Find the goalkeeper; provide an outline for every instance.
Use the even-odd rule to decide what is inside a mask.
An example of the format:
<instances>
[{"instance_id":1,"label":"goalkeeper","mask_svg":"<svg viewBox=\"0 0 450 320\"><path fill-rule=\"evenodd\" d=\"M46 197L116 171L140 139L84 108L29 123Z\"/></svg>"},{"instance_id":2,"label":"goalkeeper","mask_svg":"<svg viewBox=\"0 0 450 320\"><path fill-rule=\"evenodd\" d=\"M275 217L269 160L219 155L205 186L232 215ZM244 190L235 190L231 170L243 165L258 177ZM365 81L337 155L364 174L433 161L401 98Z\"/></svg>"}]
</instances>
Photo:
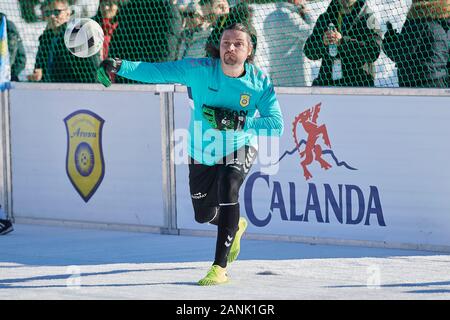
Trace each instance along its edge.
<instances>
[{"instance_id":1,"label":"goalkeeper","mask_svg":"<svg viewBox=\"0 0 450 320\"><path fill-rule=\"evenodd\" d=\"M200 223L210 223L218 226L215 259L206 276L199 281L199 285L215 285L228 282L228 278L226 270L227 264L235 260L239 254L241 237L247 226L247 220L240 218L239 199L239 190L256 157L257 149L257 135L267 135L280 136L283 131L283 117L272 84L266 75L252 64L254 56L254 47L249 29L241 24L233 24L224 30L221 36L220 48L211 47L207 48L211 58L189 59L172 62L156 63L134 62L117 59L106 59L101 63L97 73L99 81L106 86L111 85L111 75L115 74L130 79L150 83L180 83L187 86L190 99L194 101L189 128L190 132L188 142L190 190L196 221Z\"/></svg>"}]
</instances>

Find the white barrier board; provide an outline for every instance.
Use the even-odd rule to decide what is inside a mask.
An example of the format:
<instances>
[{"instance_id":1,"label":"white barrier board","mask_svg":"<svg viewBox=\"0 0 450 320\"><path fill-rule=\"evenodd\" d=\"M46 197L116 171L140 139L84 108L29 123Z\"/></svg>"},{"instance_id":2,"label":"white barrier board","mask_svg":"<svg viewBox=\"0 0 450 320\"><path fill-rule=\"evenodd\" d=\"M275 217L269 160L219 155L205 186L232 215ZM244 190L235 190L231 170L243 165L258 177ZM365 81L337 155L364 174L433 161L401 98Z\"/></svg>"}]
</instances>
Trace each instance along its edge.
<instances>
[{"instance_id":1,"label":"white barrier board","mask_svg":"<svg viewBox=\"0 0 450 320\"><path fill-rule=\"evenodd\" d=\"M271 140L280 144L271 157L267 156L267 143L260 143L259 156L242 187L240 196L241 214L250 220L248 232L254 233L347 240L384 242L390 244L448 245L450 241L450 148L445 142L450 135L450 116L449 99L445 97L431 97L316 95L278 95L285 123L285 132L281 138ZM214 230L211 226L200 225L195 222L188 187L187 165L177 165L177 195L178 227L187 229ZM176 127L188 127L189 111L184 94L178 94L175 99ZM293 137L296 131L297 143ZM310 174L306 179L306 169ZM312 111L310 118L306 113Z\"/></svg>"},{"instance_id":2,"label":"white barrier board","mask_svg":"<svg viewBox=\"0 0 450 320\"><path fill-rule=\"evenodd\" d=\"M160 111L160 99L152 92L129 92L34 90L26 90L17 89L11 91L11 121L13 196L13 208L15 217L139 225L146 226L164 226L162 187ZM89 147L89 141L83 142L84 138L94 141Z\"/></svg>"}]
</instances>

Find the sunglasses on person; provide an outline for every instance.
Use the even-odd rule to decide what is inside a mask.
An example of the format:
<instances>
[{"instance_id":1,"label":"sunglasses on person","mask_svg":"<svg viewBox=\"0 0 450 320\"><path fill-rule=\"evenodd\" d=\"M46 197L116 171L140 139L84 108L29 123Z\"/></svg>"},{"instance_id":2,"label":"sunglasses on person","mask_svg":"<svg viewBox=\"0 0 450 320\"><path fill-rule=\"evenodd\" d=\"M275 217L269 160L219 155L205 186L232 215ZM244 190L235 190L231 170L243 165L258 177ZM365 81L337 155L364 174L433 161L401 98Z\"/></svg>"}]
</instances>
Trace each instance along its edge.
<instances>
[{"instance_id":1,"label":"sunglasses on person","mask_svg":"<svg viewBox=\"0 0 450 320\"><path fill-rule=\"evenodd\" d=\"M47 9L49 10L45 10L44 9L43 14L45 17L49 17L53 15L56 17L60 15L61 13L62 12L68 10L66 9Z\"/></svg>"}]
</instances>

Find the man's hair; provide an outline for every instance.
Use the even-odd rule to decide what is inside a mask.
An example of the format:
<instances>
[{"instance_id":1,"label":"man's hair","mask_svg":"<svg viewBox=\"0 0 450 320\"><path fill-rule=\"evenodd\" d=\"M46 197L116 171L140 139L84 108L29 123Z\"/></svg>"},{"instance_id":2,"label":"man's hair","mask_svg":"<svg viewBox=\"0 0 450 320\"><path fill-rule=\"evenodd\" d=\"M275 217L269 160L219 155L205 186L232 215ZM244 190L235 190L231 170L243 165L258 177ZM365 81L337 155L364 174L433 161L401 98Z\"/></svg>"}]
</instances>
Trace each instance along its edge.
<instances>
[{"instance_id":1,"label":"man's hair","mask_svg":"<svg viewBox=\"0 0 450 320\"><path fill-rule=\"evenodd\" d=\"M234 30L243 32L247 34L248 38L248 43L252 48L252 52L248 57L246 61L250 63L254 62L256 46L256 35L251 31L249 27L241 23L234 23L224 29L221 35L220 39L221 40L223 35L225 31L230 30ZM219 47L217 47L212 43L207 43L206 47L205 49L209 57L216 58L220 59L220 40L219 42Z\"/></svg>"}]
</instances>

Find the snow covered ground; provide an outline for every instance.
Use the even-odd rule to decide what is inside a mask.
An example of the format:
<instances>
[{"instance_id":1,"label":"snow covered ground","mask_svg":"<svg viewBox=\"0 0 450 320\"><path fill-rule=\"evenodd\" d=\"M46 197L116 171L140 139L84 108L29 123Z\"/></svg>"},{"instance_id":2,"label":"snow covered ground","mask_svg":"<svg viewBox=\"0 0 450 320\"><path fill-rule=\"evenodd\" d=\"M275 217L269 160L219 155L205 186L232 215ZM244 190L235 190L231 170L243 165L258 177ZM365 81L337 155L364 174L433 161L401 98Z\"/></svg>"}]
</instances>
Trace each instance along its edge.
<instances>
[{"instance_id":1,"label":"snow covered ground","mask_svg":"<svg viewBox=\"0 0 450 320\"><path fill-rule=\"evenodd\" d=\"M212 287L200 287L195 284L209 268L214 251L215 239L210 237L193 237L41 226L19 224L13 233L0 237L0 299L187 299L191 300L226 299L273 299L277 300L336 299L450 299L450 255L429 252L355 247L312 245L289 242L262 241L243 239L241 257L229 267L231 282L227 285Z\"/></svg>"}]
</instances>

